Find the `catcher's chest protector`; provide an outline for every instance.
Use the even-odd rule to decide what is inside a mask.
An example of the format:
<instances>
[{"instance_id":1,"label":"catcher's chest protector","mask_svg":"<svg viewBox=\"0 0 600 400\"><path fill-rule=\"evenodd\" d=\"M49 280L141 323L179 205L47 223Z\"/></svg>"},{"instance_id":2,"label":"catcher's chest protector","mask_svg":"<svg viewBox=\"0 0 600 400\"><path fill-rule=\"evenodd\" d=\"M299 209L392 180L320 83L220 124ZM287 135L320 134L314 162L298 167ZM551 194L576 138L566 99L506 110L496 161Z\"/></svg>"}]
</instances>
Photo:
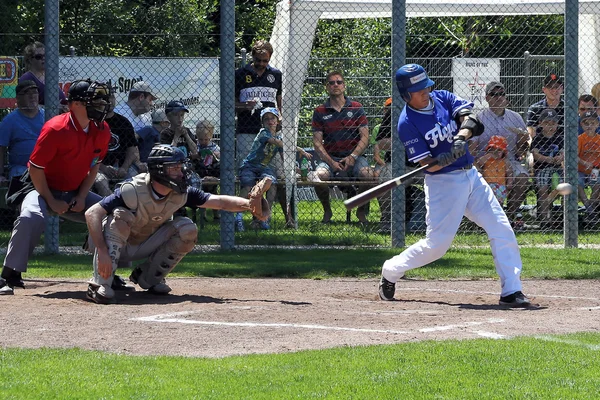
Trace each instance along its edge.
<instances>
[{"instance_id":1,"label":"catcher's chest protector","mask_svg":"<svg viewBox=\"0 0 600 400\"><path fill-rule=\"evenodd\" d=\"M153 197L149 174L146 173L135 176L131 182L124 183L121 187L122 195L125 203L134 215L134 220L131 226L131 233L129 237L129 243L134 244L140 244L154 233L159 227L172 218L173 214L185 204L187 200L187 193L180 194L173 191L167 196L162 199L158 200Z\"/></svg>"}]
</instances>

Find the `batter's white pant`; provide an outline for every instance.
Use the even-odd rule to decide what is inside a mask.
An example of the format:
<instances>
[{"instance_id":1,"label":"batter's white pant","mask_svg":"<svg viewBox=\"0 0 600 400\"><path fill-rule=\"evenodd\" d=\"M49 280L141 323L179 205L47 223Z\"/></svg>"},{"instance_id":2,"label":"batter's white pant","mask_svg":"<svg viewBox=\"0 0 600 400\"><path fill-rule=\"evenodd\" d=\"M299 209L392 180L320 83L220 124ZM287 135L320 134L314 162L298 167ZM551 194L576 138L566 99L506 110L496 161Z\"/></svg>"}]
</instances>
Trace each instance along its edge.
<instances>
[{"instance_id":1,"label":"batter's white pant","mask_svg":"<svg viewBox=\"0 0 600 400\"><path fill-rule=\"evenodd\" d=\"M520 276L522 264L517 240L506 215L489 186L475 167L468 170L459 170L442 174L425 176L425 190L427 213L426 219L427 225L426 237L411 246L398 255L383 263L382 276L389 281L394 282L403 277L406 271L426 265L442 257L450 247L464 215L486 231L490 241L495 267L501 281L501 296L506 296L522 289Z\"/></svg>"}]
</instances>

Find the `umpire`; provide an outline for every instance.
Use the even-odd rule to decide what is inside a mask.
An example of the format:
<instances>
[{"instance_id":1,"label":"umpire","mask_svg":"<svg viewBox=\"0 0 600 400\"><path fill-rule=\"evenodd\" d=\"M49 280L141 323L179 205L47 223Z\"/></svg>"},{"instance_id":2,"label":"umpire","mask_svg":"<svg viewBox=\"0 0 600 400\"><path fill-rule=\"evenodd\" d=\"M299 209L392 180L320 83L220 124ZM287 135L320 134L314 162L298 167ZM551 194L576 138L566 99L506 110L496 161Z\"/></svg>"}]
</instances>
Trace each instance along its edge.
<instances>
[{"instance_id":1,"label":"umpire","mask_svg":"<svg viewBox=\"0 0 600 400\"><path fill-rule=\"evenodd\" d=\"M85 222L83 213L91 206L99 201L101 197L91 192L100 163L107 153L111 136L109 127L104 120L109 107L110 88L105 84L88 80L78 80L71 84L68 97L69 112L54 117L45 123L29 159L27 183L22 191L23 197L20 207L20 214L15 222L0 279L0 295L14 294L14 287L25 287L21 274L27 270L28 260L39 241L45 226L45 220L49 215L58 214L64 218L78 222Z\"/></svg>"}]
</instances>

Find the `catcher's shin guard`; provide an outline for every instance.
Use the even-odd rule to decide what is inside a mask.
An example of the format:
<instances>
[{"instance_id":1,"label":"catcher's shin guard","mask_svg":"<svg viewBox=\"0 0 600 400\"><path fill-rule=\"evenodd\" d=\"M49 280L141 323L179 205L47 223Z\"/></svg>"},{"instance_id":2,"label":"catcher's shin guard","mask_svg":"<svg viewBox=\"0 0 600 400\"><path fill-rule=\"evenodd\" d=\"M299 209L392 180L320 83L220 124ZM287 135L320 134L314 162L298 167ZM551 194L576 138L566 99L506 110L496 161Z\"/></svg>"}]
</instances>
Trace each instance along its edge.
<instances>
[{"instance_id":1,"label":"catcher's shin guard","mask_svg":"<svg viewBox=\"0 0 600 400\"><path fill-rule=\"evenodd\" d=\"M162 245L155 250L150 256L148 260L140 264L133 272L130 279L144 289L148 289L162 282L165 278L175 267L187 253L193 250L197 240L197 227L188 217L177 217L172 223L175 230L174 234Z\"/></svg>"},{"instance_id":2,"label":"catcher's shin guard","mask_svg":"<svg viewBox=\"0 0 600 400\"><path fill-rule=\"evenodd\" d=\"M112 263L112 275L107 279L103 278L98 271L98 249L95 250L93 260L94 274L91 283L98 285L105 285L112 286L113 276L118 266L121 255L122 248L126 245L127 240L130 234L130 224L133 219L133 214L127 210L118 208L114 212L107 220L104 226L104 237Z\"/></svg>"}]
</instances>

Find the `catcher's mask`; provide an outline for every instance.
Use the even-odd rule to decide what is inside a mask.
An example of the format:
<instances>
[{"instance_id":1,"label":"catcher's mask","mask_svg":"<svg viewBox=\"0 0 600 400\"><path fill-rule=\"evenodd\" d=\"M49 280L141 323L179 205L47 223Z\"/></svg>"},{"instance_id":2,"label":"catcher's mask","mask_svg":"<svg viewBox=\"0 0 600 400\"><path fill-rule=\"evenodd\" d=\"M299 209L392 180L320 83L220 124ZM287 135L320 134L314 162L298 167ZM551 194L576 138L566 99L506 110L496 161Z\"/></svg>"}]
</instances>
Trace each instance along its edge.
<instances>
[{"instance_id":1,"label":"catcher's mask","mask_svg":"<svg viewBox=\"0 0 600 400\"><path fill-rule=\"evenodd\" d=\"M164 144L160 144L153 147L150 152L147 162L149 172L152 180L157 182L172 189L178 193L186 193L188 186L188 171L186 167L186 157L182 150L176 147ZM177 164L181 164L183 175L181 178L174 178L168 175L167 168Z\"/></svg>"},{"instance_id":2,"label":"catcher's mask","mask_svg":"<svg viewBox=\"0 0 600 400\"><path fill-rule=\"evenodd\" d=\"M411 93L419 91L431 87L436 83L428 77L426 70L421 65L415 64L407 64L398 69L396 73L396 83L401 96L405 102L409 102L411 98Z\"/></svg>"},{"instance_id":3,"label":"catcher's mask","mask_svg":"<svg viewBox=\"0 0 600 400\"><path fill-rule=\"evenodd\" d=\"M94 81L93 83L90 79L73 81L69 89L68 102L79 101L85 103L88 119L99 123L103 122L110 108L110 98L111 90L105 83Z\"/></svg>"}]
</instances>

